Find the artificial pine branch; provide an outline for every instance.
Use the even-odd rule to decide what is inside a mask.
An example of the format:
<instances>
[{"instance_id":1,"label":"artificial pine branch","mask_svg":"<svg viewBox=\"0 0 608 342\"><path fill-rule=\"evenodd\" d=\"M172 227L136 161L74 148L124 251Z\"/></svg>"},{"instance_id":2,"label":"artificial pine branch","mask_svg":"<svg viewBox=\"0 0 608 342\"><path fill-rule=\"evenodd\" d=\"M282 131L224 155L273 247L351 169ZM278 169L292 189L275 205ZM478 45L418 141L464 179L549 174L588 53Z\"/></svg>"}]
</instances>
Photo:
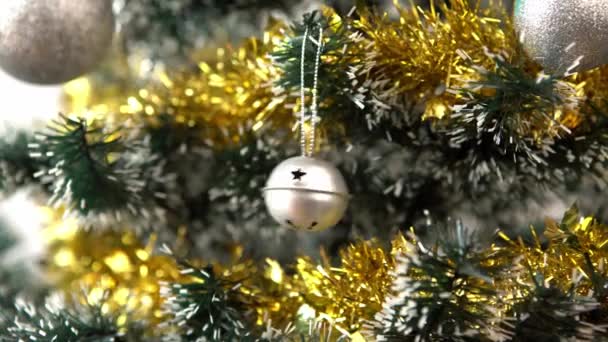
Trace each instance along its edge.
<instances>
[{"instance_id":1,"label":"artificial pine branch","mask_svg":"<svg viewBox=\"0 0 608 342\"><path fill-rule=\"evenodd\" d=\"M549 241L550 247L548 252L559 257L559 255L569 255L570 259L580 261L578 268L586 275L584 280L587 284L586 287L599 304L605 302L608 297L608 275L604 269L603 261L597 259L594 254L606 250L605 242L608 237L607 227L599 224L593 220L589 224L587 229L581 228L582 222L578 206L574 203L565 213L560 223L549 221L545 230L544 234ZM580 288L583 281L577 281L573 288Z\"/></svg>"},{"instance_id":2,"label":"artificial pine branch","mask_svg":"<svg viewBox=\"0 0 608 342\"><path fill-rule=\"evenodd\" d=\"M59 119L48 125L48 131L39 135L36 143L30 145L32 149L31 156L47 161L51 168L42 174L43 181L52 183L54 202L63 201L68 207L85 215L92 211L122 210L128 204L133 202L133 197L139 200L138 192L141 187L134 178L129 179L130 173L114 169L116 162L112 160L111 153L117 153L122 149L119 139L108 134L104 134L99 128L90 128L84 119L74 119L61 115Z\"/></svg>"},{"instance_id":3,"label":"artificial pine branch","mask_svg":"<svg viewBox=\"0 0 608 342\"><path fill-rule=\"evenodd\" d=\"M6 220L0 220L0 332L5 331L11 324L16 314L15 305L15 299L19 297L26 297L31 301L40 303L48 291L48 285L45 281L41 281L30 265L30 260L23 260L25 257L21 257L16 261L6 261L11 258L11 252L13 258L16 250L20 247L19 243L21 242L9 228ZM1 333L0 335L0 341L2 341Z\"/></svg>"},{"instance_id":4,"label":"artificial pine branch","mask_svg":"<svg viewBox=\"0 0 608 342\"><path fill-rule=\"evenodd\" d=\"M455 99L459 104L437 126L422 120L409 121L419 109L382 104L395 120L374 120L372 115L362 117L361 107L370 104L365 88L355 89L360 74L353 75L350 68L361 56L350 54L349 45L359 43L360 36L333 18L312 14L297 26L273 56L283 70L283 75L277 84L288 94L299 88L299 70L303 28L309 27L311 35L306 64L313 66L315 28L323 27L325 34L320 80L321 113L327 130L346 128L353 141L368 143L349 170L359 202L353 211L366 224L370 219L359 208L382 207L377 214L386 223L388 215L397 227L411 222L414 215L428 208L448 207L447 201L461 201L461 194L452 194L450 185L457 183L477 194L496 189L497 180L507 179L517 182L528 175L544 184L556 184L598 165L600 174L607 155L605 126L593 126L589 131L571 132L555 117L555 107L563 105L570 96L561 97L562 83L554 78L532 78L523 67L495 57L496 70L479 69L466 76L476 80L459 91ZM514 325L498 331L494 330L494 298L499 294L491 279L497 271L488 256L477 249L478 245L458 226L455 234L431 247L417 243L402 257L395 288L396 294L387 301L387 309L370 328L382 338L402 340L483 340L492 337L508 338L512 327L519 338L536 329L529 324L538 320L542 329L550 330L557 325L564 325L550 339L564 337L590 338L600 330L581 323L580 317L590 315L599 306L592 300L587 301L537 279L513 311ZM133 212L143 210L146 195L165 191L163 187L149 186L163 174L149 171L158 151L165 159L186 144L180 131L157 131L158 135L135 147L106 133L88 127L85 121L62 118L62 122L41 140L49 145L37 144L32 152L49 166L45 175L64 204L83 214L118 211L128 207ZM241 308L231 297L233 284L226 283L210 269L198 269L187 265L186 273L194 278L192 282L167 285L168 310L180 339L241 340L251 339ZM256 143L212 158L221 164L218 180L208 189L201 185L193 197L217 208L228 202L235 221L257 227L260 221L250 220L260 208L259 190L268 171L276 162L272 149ZM605 282L600 265L587 259L583 268L590 278L595 295L605 299ZM429 33L422 21L410 22L403 20L404 30L416 27L419 38ZM187 203L192 212L203 213L191 219L206 219L215 211L198 208L199 201ZM377 154L384 139L395 142L381 158ZM400 100L410 94L396 85L392 97ZM401 83L401 73L382 80L392 85ZM367 128L380 128L389 135L380 138ZM438 93L428 92L424 96L438 95L444 83L432 85ZM312 68L307 68L306 86L310 88ZM430 98L416 97L422 106ZM509 191L492 192L498 198ZM441 83L451 75L439 74ZM398 63L404 60L403 51L399 51ZM220 225L228 226L226 217L222 217ZM179 37L190 37L177 28ZM387 164L394 158L397 169ZM310 334L310 339L321 338L320 334ZM460 18L460 11L447 14ZM448 12L452 8L446 5L441 11ZM187 168L193 178L200 176ZM469 38L472 31L463 31ZM464 42L452 39L456 45ZM62 320L48 313L56 321ZM516 186L527 187L523 182Z\"/></svg>"},{"instance_id":5,"label":"artificial pine branch","mask_svg":"<svg viewBox=\"0 0 608 342\"><path fill-rule=\"evenodd\" d=\"M541 73L531 76L530 66L523 62L515 62L516 57L510 57L486 51L486 55L493 60L495 65L493 69L487 69L470 61L471 67L481 78L468 81L464 87L448 90L459 96L459 104L453 106L451 114L433 125L431 139L427 139L422 135L417 135L418 141L405 144L408 148L412 146L436 152L439 156L437 164L446 166L441 172L445 178L470 196L491 192L515 194L519 197L526 196L533 197L538 188L529 184L551 186L563 191L567 183L579 183L586 173L595 176L599 183L606 166L606 143L608 136L604 108L580 98L570 83ZM572 114L575 107L580 114ZM463 59L469 58L463 51ZM578 119L582 122L573 125Z\"/></svg>"},{"instance_id":6,"label":"artificial pine branch","mask_svg":"<svg viewBox=\"0 0 608 342\"><path fill-rule=\"evenodd\" d=\"M501 247L511 264L498 282L511 294L505 302L507 304L502 325L510 331L510 341L554 341L568 338L585 341L594 341L606 336L605 318L607 317L605 304L608 279L604 270L607 235L606 227L591 217L581 217L577 206L573 205L565 213L560 223L547 219L546 227L542 239L532 227L530 231L532 240L524 243L522 237L515 241L501 233L503 240L507 242L507 247Z\"/></svg>"},{"instance_id":7,"label":"artificial pine branch","mask_svg":"<svg viewBox=\"0 0 608 342\"><path fill-rule=\"evenodd\" d=\"M571 133L557 140L551 148L555 151L546 157L546 167L539 168L538 172L543 173L546 178L553 178L559 182L569 185L581 183L585 176L593 177L594 183L600 184L604 183L603 179L608 165L608 132L608 101L603 100L598 103L587 101L581 105L581 114L592 119L578 127Z\"/></svg>"},{"instance_id":8,"label":"artificial pine branch","mask_svg":"<svg viewBox=\"0 0 608 342\"><path fill-rule=\"evenodd\" d=\"M303 329L298 329L294 326L290 325L283 329L278 329L274 328L269 324L256 341L259 342L337 342L343 342L351 340L346 334L335 329L328 322L321 320L309 320Z\"/></svg>"},{"instance_id":9,"label":"artificial pine branch","mask_svg":"<svg viewBox=\"0 0 608 342\"><path fill-rule=\"evenodd\" d=\"M440 238L435 246L427 246L412 236L413 242L398 259L392 294L385 299L384 309L377 314L374 321L366 327L379 341L486 341L490 334L503 334L492 330L496 310L495 303L499 294L494 287L492 277L497 274L501 267L490 262L491 256L479 249L479 242L458 222L445 238Z\"/></svg>"},{"instance_id":10,"label":"artificial pine branch","mask_svg":"<svg viewBox=\"0 0 608 342\"><path fill-rule=\"evenodd\" d=\"M318 77L318 85L319 115L323 123L322 129L332 136L340 136L344 134L342 126L347 128L348 132L360 129L360 124L364 119L361 111L365 94L360 94L351 89L352 75L349 74L351 67L359 57L358 52L354 48L361 38L358 34L352 32L348 26L348 22L341 20L333 11L327 10L322 13L317 10L304 15L302 21L293 25L283 41L270 55L282 73L276 84L284 93L291 94L302 89L301 80L302 44L306 43L305 52L304 86L309 96L313 85L319 30L323 30L323 40ZM308 30L308 39L305 43L303 38L305 30ZM365 125L365 134L369 133Z\"/></svg>"},{"instance_id":11,"label":"artificial pine branch","mask_svg":"<svg viewBox=\"0 0 608 342\"><path fill-rule=\"evenodd\" d=\"M517 298L504 322L508 330L513 332L508 341L529 341L548 342L574 338L577 341L596 341L600 334L606 334L606 327L586 322L584 318L600 307L600 303L591 297L584 297L574 294L575 285L568 291L564 291L548 284L542 275L528 268L531 280L526 291L520 292L529 294L523 298Z\"/></svg>"},{"instance_id":12,"label":"artificial pine branch","mask_svg":"<svg viewBox=\"0 0 608 342\"><path fill-rule=\"evenodd\" d=\"M565 83L555 78L541 74L535 77L531 76L524 63L508 61L506 56L485 52L495 62L495 68L490 70L472 63L472 67L480 76L479 80L469 81L464 88L455 90L463 100L463 104L455 105L441 132L447 136L453 155L460 156L461 160L453 160L458 169L463 169L462 178L468 180L475 189L482 184L490 184L528 173L535 179L547 182L553 180L543 174L542 169L548 166L547 158L554 153L553 144L562 137L569 135L571 131L552 115L562 107L576 105L568 102L575 99L574 90ZM465 60L471 60L464 52L460 52Z\"/></svg>"},{"instance_id":13,"label":"artificial pine branch","mask_svg":"<svg viewBox=\"0 0 608 342\"><path fill-rule=\"evenodd\" d=\"M0 190L6 192L34 181L34 175L37 170L38 165L34 159L30 157L29 153L28 144L32 139L31 135L21 131L13 135L6 133L9 135L0 139Z\"/></svg>"},{"instance_id":14,"label":"artificial pine branch","mask_svg":"<svg viewBox=\"0 0 608 342\"><path fill-rule=\"evenodd\" d=\"M594 300L597 305L594 309L584 313L577 318L584 322L580 324L593 328L593 330L584 329L595 338L600 332L604 338L608 336L607 327L604 323L608 314L605 304L608 298L608 274L605 269L605 260L603 256L607 249L606 242L608 238L607 227L596 220L589 217L582 219L577 205L576 204L566 211L561 222L557 223L553 221L548 222L544 234L548 241L547 256L556 260L551 267L560 262L560 259L567 255L577 272L572 275L570 282L571 292L587 295L583 299L589 301Z\"/></svg>"},{"instance_id":15,"label":"artificial pine branch","mask_svg":"<svg viewBox=\"0 0 608 342\"><path fill-rule=\"evenodd\" d=\"M273 149L271 145L262 139L248 139L249 143L233 148L227 149L217 154L218 169L216 173L217 177L212 181L214 185L210 188L209 195L214 204L219 209L223 203L239 206L237 211L241 213L241 217L246 219L264 212L263 204L260 195L265 185L266 179L274 167L284 158L286 153Z\"/></svg>"},{"instance_id":16,"label":"artificial pine branch","mask_svg":"<svg viewBox=\"0 0 608 342\"><path fill-rule=\"evenodd\" d=\"M14 280L20 278L21 272L15 272L19 270L6 267L0 263L0 331L4 331L8 326L14 315L14 300L19 292L17 284L22 284L23 279L19 279L18 283ZM0 256L5 255L7 251L14 246L17 241L15 237L4 227L0 226Z\"/></svg>"},{"instance_id":17,"label":"artificial pine branch","mask_svg":"<svg viewBox=\"0 0 608 342\"><path fill-rule=\"evenodd\" d=\"M239 284L229 284L215 274L212 267L196 268L186 263L182 263L183 267L182 275L192 277L191 282L166 284L161 293L166 299L167 312L171 318L167 323L178 328L177 336L170 335L166 336L167 341L178 339L185 341L255 341L246 325L243 314L232 296L230 291L235 291Z\"/></svg>"},{"instance_id":18,"label":"artificial pine branch","mask_svg":"<svg viewBox=\"0 0 608 342\"><path fill-rule=\"evenodd\" d=\"M124 213L134 215L139 214L146 217L151 215L149 207L153 202L150 198L163 198L164 194L158 188L158 183L167 186L168 180L163 174L163 164L151 152L145 140L130 140L118 137L118 132L104 132L101 128L89 127L85 119L75 119L61 115L58 119L50 124L45 132L38 134L36 142L30 144L30 155L41 161L42 165L49 165L37 173L43 183L50 183L53 194L51 203L65 205L69 211L74 211L84 217L95 215L109 215L118 218Z\"/></svg>"},{"instance_id":19,"label":"artificial pine branch","mask_svg":"<svg viewBox=\"0 0 608 342\"><path fill-rule=\"evenodd\" d=\"M122 332L115 318L105 314L102 308L102 304L96 305L88 304L81 307L72 309L58 308L49 303L40 308L17 299L15 306L15 315L13 321L4 331L0 332L0 341L30 341L53 342L63 341L70 342L123 342L130 341L126 334Z\"/></svg>"},{"instance_id":20,"label":"artificial pine branch","mask_svg":"<svg viewBox=\"0 0 608 342\"><path fill-rule=\"evenodd\" d=\"M200 140L205 136L200 134L197 130L187 125L178 123L174 116L167 114L159 114L153 122L144 122L144 126L142 130L149 138L150 149L155 154L161 155L163 159L169 159L182 151L187 153L193 146L202 146L209 147L205 142Z\"/></svg>"}]
</instances>

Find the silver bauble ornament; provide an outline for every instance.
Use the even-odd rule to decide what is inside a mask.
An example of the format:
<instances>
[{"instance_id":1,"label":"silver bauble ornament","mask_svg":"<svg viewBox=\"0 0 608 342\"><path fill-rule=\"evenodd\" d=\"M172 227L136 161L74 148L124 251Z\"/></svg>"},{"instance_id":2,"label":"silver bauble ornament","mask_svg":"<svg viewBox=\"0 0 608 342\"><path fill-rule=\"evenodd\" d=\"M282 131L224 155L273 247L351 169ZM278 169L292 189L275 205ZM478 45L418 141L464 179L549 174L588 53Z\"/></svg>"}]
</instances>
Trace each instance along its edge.
<instances>
[{"instance_id":1,"label":"silver bauble ornament","mask_svg":"<svg viewBox=\"0 0 608 342\"><path fill-rule=\"evenodd\" d=\"M342 175L333 165L324 161L309 157L301 156L288 159L279 164L272 172L267 182L264 192L265 203L271 215L279 224L301 230L318 231L334 226L343 216L348 204L349 198L348 189Z\"/></svg>"},{"instance_id":2,"label":"silver bauble ornament","mask_svg":"<svg viewBox=\"0 0 608 342\"><path fill-rule=\"evenodd\" d=\"M523 45L530 56L541 64L547 71L560 74L570 71L583 71L604 64L608 63L608 0L517 0L515 4L514 15L515 26L522 38ZM578 65L571 68L578 61Z\"/></svg>"},{"instance_id":3,"label":"silver bauble ornament","mask_svg":"<svg viewBox=\"0 0 608 342\"><path fill-rule=\"evenodd\" d=\"M103 59L111 44L115 26L111 0L1 0L0 5L0 67L15 77L28 82L40 84L56 84L66 82L91 70Z\"/></svg>"}]
</instances>

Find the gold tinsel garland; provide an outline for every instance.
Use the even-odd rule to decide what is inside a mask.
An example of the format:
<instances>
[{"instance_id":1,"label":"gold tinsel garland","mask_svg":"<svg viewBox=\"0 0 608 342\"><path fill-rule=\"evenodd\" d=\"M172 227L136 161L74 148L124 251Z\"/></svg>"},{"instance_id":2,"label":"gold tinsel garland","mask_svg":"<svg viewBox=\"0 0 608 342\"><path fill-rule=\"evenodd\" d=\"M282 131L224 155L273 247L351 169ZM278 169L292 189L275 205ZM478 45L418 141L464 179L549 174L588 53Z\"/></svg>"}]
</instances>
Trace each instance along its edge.
<instances>
[{"instance_id":1,"label":"gold tinsel garland","mask_svg":"<svg viewBox=\"0 0 608 342\"><path fill-rule=\"evenodd\" d=\"M308 257L299 257L288 273L276 260L267 259L261 264L240 258L230 265L214 264L214 272L229 284L239 283L235 300L243 304L252 314L252 322L262 328L270 322L276 327L284 327L291 323L316 318L324 319L343 334L352 334L357 332L364 320L370 319L381 308L385 296L391 287L392 277L391 271L395 266L395 256L405 251L406 243L402 235L393 240L393 246L389 254L375 241L360 241L349 246L340 252L341 265L336 267L325 258L320 266ZM99 231L79 229L75 221L61 217L62 213L47 208L48 224L45 233L49 249L47 269L51 277L66 294L83 293L83 302L95 303L106 297L104 311L121 314L120 322L125 324L130 320L142 320L153 327L166 318L163 309L164 300L160 292L163 283L186 282L190 279L181 274L176 261L170 256L154 254L154 240L144 245L130 230ZM200 260L193 264L204 265Z\"/></svg>"},{"instance_id":2,"label":"gold tinsel garland","mask_svg":"<svg viewBox=\"0 0 608 342\"><path fill-rule=\"evenodd\" d=\"M460 89L480 80L484 72L496 69L495 58L502 58L513 64L520 64L532 78L545 78L539 66L530 60L521 49L510 17L500 5L493 4L483 8L479 3L472 7L467 0L452 0L436 5L432 2L428 11L416 6L402 7L396 2L397 17L362 10L359 18L352 23L367 39L367 51L360 65L353 66L365 80L360 84L371 84L371 90L385 106L398 107L423 106L422 120L432 119L436 121L449 120L453 106L466 104L468 100L450 89ZM589 72L557 81L555 85L555 92L560 95L564 103L554 106L550 113L522 110L522 120L530 123L519 128L518 135L531 137L538 141L548 138L553 138L562 133L564 128L571 131L578 127L584 117L579 112L579 103L583 102L586 96L591 96L589 83L598 84L603 77L603 73ZM476 86L476 92L489 97L495 95L496 89ZM382 106L374 109L380 112L384 110Z\"/></svg>"},{"instance_id":3,"label":"gold tinsel garland","mask_svg":"<svg viewBox=\"0 0 608 342\"><path fill-rule=\"evenodd\" d=\"M232 286L239 283L234 300L247 310L251 323L262 329L269 324L275 327L293 326L311 319L324 320L343 334L355 338L361 338L360 329L381 310L392 289L398 256L415 252L411 245L421 243L413 236L409 240L398 234L392 242L392 248L388 252L373 240L356 242L340 251L340 260L336 267L324 256L320 265L306 256L298 258L292 267L285 268L270 258L260 264L243 258L229 265L214 264L214 272ZM130 320L143 320L153 327L166 318L162 310L163 298L158 291L164 282L189 282L180 272L173 257L153 254L153 243L143 244L130 232L102 232L78 230L74 222L62 220L53 214L46 235L50 245L48 269L66 293L84 293L86 302L94 302L109 294L104 310L122 315L120 322L125 324ZM529 295L532 274L541 274L546 283L567 292L572 289L582 296L591 296L594 291L594 277L606 278L604 267L608 261L608 228L591 217L581 217L575 208L567 212L561 223L548 219L543 238L532 231L532 241L526 242L522 239L513 240L503 233L499 234L507 244L490 246L479 253L488 256L486 261L505 270L493 279L493 286L499 293L500 297L478 298L497 307L496 317L507 315L513 304ZM426 275L410 274L414 278Z\"/></svg>"},{"instance_id":4,"label":"gold tinsel garland","mask_svg":"<svg viewBox=\"0 0 608 342\"><path fill-rule=\"evenodd\" d=\"M138 77L127 78L117 91L109 91L113 85L100 84L93 78L78 79L66 84L64 109L73 115L79 116L108 127L137 127L143 122L154 125L159 115L168 115L177 124L200 130L200 138L209 144L228 145L239 142L244 130L258 131L262 129L290 129L295 110L286 104L286 95L277 94L273 87L280 73L270 60L269 54L281 39L284 25L275 21L260 39L251 37L238 47L228 46L216 49L200 51L193 58L196 62L192 69L182 70L165 70L159 67L149 74L144 86L138 86ZM128 92L117 98L118 91ZM107 89L100 91L98 87Z\"/></svg>"},{"instance_id":5,"label":"gold tinsel garland","mask_svg":"<svg viewBox=\"0 0 608 342\"><path fill-rule=\"evenodd\" d=\"M284 35L283 25L274 23L261 39L250 39L238 48L226 47L215 50L212 59L202 52L195 72L157 71L153 80L141 88L131 82L126 88L129 93L117 100L117 91L100 96L91 79L80 79L66 86L69 112L112 126L123 126L141 120L153 123L159 114L171 115L178 124L201 129L201 137L216 144L238 143L241 129L290 129L295 108L288 105L286 94L277 95L272 84L281 75L268 56ZM424 118L442 119L449 117L450 108L464 100L445 89L463 86L480 78L473 64L490 70L496 66L485 50L511 58L524 58L517 49L517 38L505 14L469 7L464 0L453 0L450 6L441 7L441 17L432 5L430 10L398 8L398 20L362 10L349 24L364 38L356 44L369 52L361 51L361 65L355 66L360 85L370 80L375 94L380 94L382 103L396 106L403 97L424 104ZM393 240L393 249L389 254L374 241L358 242L341 251L341 266L335 267L325 258L320 266L308 257L298 258L290 274L276 261L268 259L261 266L247 260L227 266L216 265L217 274L229 279L242 279L238 300L255 313L254 322L262 327L268 319L279 327L303 316L324 317L347 333L354 333L379 310L391 286L396 253L407 253L403 236ZM54 217L47 231L50 248L49 268L67 292L74 293L85 287L88 299L99 297L106 291L111 292L107 311L136 313L128 319L143 318L154 324L162 320L162 298L159 293L160 282L184 282L175 263L170 257L153 255L153 242L144 245L130 232L122 230L104 232L82 231L71 221ZM545 233L546 241L535 235L531 244L512 240L503 235L507 246L491 248L501 252L495 261L509 267L516 259L542 273L547 281L565 290L575 284L577 293L588 295L593 289L593 271L603 274L608 255L608 229L591 218L579 219L578 213L570 213L563 223L548 221ZM573 103L604 98L608 69L603 67L568 77L559 83ZM523 271L513 267L511 275L495 282L506 298L521 297L519 284L529 280ZM583 121L593 119L580 116L577 106L558 108L547 117L575 130ZM553 136L554 127L541 122L528 133L536 137ZM541 71L531 63L528 67L532 76Z\"/></svg>"},{"instance_id":6,"label":"gold tinsel garland","mask_svg":"<svg viewBox=\"0 0 608 342\"><path fill-rule=\"evenodd\" d=\"M56 211L49 208L43 208L48 221L43 232L48 245L49 255L47 267L50 276L69 296L83 294L82 301L86 303L97 303L103 299L103 310L119 314L118 323L126 323L126 319L135 320L145 320L153 324L159 323L163 318L162 298L159 293L161 282L178 282L186 279L181 275L175 260L168 256L154 255L155 239L152 235L147 244L142 243L134 233L126 227L122 229L102 231L86 230L79 227L75 219L63 217L63 210Z\"/></svg>"},{"instance_id":7,"label":"gold tinsel garland","mask_svg":"<svg viewBox=\"0 0 608 342\"><path fill-rule=\"evenodd\" d=\"M520 238L514 241L504 234L500 235L509 245L502 249L507 253L508 259L519 260L521 264L530 267L543 276L546 283L557 287L565 291L573 289L581 296L587 296L598 289L594 288L594 276L607 277L608 275L604 269L608 261L608 226L598 222L594 217L581 217L577 208L573 207L566 212L561 222L550 219L546 220L544 234L540 237L534 228L530 228L532 240L526 243ZM500 286L510 286L517 287L517 283L529 276L529 270L520 269L521 273L513 272Z\"/></svg>"},{"instance_id":8,"label":"gold tinsel garland","mask_svg":"<svg viewBox=\"0 0 608 342\"><path fill-rule=\"evenodd\" d=\"M521 64L531 77L543 77L540 67L530 60L521 49L509 15L500 5L470 6L466 0L450 0L448 4L431 4L430 9L395 4L396 15L381 14L359 7L356 17L339 18L330 8L322 11L332 25L327 29L346 28L350 40L348 57L353 63L344 73L344 77L351 77L353 87L367 88L366 94L373 94L374 98L369 105L381 116L383 110L394 107L423 106L423 119L448 119L453 106L464 104L467 100L449 89L458 89L481 79L481 70L494 70L497 66L492 56L500 55L511 63ZM208 48L193 54L191 70L166 70L159 66L141 79L137 70L129 70L126 62L118 55L115 68L128 75L118 86L97 81L94 77L79 79L66 85L66 111L114 127L137 127L142 120L153 125L160 115L169 115L178 124L198 129L202 140L220 147L239 142L244 130L258 132L263 129L291 130L298 105L296 98L273 86L281 78L281 70L274 65L269 55L288 36L293 34L284 24L274 21L260 38L250 38L237 47ZM560 131L555 127L559 125L573 131L585 120L593 122L593 118L580 114L579 104L587 100L596 102L603 97L608 68L603 67L570 76L557 82L555 91L562 96L563 104L555 106L551 113L523 113L528 120L536 120L519 134L539 139L555 137ZM331 69L333 63L342 67L339 50L322 57L324 67ZM495 89L481 87L475 91L491 96ZM148 61L142 60L142 69ZM329 96L325 101L331 103Z\"/></svg>"},{"instance_id":9,"label":"gold tinsel garland","mask_svg":"<svg viewBox=\"0 0 608 342\"><path fill-rule=\"evenodd\" d=\"M387 253L375 240L357 243L344 248L339 254L341 262L339 267L333 267L327 257L323 257L323 263L319 266L308 257L299 257L296 264L297 273L296 278L302 285L302 296L307 304L318 312L330 316L337 325L350 332L358 331L364 319L371 319L375 313L381 309L384 298L390 289L392 281L392 271L395 266L395 255L404 252L406 248L405 239L400 235L393 239L391 253Z\"/></svg>"},{"instance_id":10,"label":"gold tinsel garland","mask_svg":"<svg viewBox=\"0 0 608 342\"><path fill-rule=\"evenodd\" d=\"M397 103L396 97L406 94L416 101L424 101L436 97L442 98L450 96L444 91L450 87L477 78L476 73L456 50L465 51L475 64L489 68L494 64L484 53L484 47L496 53L503 51L514 51L516 40L513 33L509 30L510 22L504 22L505 14L500 18L489 9L480 10L469 6L465 0L450 1L451 7L444 3L437 8L432 3L429 11L416 6L402 7L396 2L395 8L398 14L397 19L385 14L363 11L359 19L354 22L354 27L362 31L367 38L371 48L363 62L363 71L371 74L381 88L376 89L379 94L384 93L396 100L386 99L387 103ZM429 116L430 108L426 108Z\"/></svg>"}]
</instances>

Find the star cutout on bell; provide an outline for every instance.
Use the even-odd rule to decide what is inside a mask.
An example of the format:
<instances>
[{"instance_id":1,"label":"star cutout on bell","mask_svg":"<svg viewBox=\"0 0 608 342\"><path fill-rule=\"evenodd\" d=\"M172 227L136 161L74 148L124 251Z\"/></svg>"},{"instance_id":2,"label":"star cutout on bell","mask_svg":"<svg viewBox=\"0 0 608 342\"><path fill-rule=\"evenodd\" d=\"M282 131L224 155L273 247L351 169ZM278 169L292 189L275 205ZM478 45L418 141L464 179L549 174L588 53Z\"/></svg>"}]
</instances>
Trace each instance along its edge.
<instances>
[{"instance_id":1,"label":"star cutout on bell","mask_svg":"<svg viewBox=\"0 0 608 342\"><path fill-rule=\"evenodd\" d=\"M302 180L302 177L307 174L304 172L303 172L300 168L295 171L293 171L291 172L293 176L293 180Z\"/></svg>"},{"instance_id":2,"label":"star cutout on bell","mask_svg":"<svg viewBox=\"0 0 608 342\"><path fill-rule=\"evenodd\" d=\"M276 222L283 226L304 231L320 231L336 225L344 215L350 198L345 180L337 168L328 162L307 156L298 156L287 159L275 167L267 181L264 191L264 200L270 214Z\"/></svg>"}]
</instances>

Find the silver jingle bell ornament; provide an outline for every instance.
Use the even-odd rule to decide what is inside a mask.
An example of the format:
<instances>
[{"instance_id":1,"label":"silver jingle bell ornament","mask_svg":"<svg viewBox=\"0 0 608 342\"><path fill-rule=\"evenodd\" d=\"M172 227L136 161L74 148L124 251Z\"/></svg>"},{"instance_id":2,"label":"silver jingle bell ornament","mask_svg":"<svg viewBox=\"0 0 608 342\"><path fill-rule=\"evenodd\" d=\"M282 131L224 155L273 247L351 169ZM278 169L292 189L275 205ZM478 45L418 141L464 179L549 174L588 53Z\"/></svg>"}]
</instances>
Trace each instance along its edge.
<instances>
[{"instance_id":1,"label":"silver jingle bell ornament","mask_svg":"<svg viewBox=\"0 0 608 342\"><path fill-rule=\"evenodd\" d=\"M568 71L583 71L604 64L608 63L608 0L517 0L514 9L514 19L515 25L522 39L522 44L530 56L541 64L548 72L562 74ZM573 65L578 61L578 65Z\"/></svg>"},{"instance_id":2,"label":"silver jingle bell ornament","mask_svg":"<svg viewBox=\"0 0 608 342\"><path fill-rule=\"evenodd\" d=\"M115 25L111 0L1 0L0 5L0 67L15 77L28 82L40 84L56 84L66 82L91 70L104 58L111 44Z\"/></svg>"},{"instance_id":3,"label":"silver jingle bell ornament","mask_svg":"<svg viewBox=\"0 0 608 342\"><path fill-rule=\"evenodd\" d=\"M324 161L309 157L301 156L288 159L279 164L271 173L264 190L264 197L266 205L271 215L279 224L300 230L319 231L334 226L343 216L347 208L349 199L348 189L342 175L333 165Z\"/></svg>"}]
</instances>

